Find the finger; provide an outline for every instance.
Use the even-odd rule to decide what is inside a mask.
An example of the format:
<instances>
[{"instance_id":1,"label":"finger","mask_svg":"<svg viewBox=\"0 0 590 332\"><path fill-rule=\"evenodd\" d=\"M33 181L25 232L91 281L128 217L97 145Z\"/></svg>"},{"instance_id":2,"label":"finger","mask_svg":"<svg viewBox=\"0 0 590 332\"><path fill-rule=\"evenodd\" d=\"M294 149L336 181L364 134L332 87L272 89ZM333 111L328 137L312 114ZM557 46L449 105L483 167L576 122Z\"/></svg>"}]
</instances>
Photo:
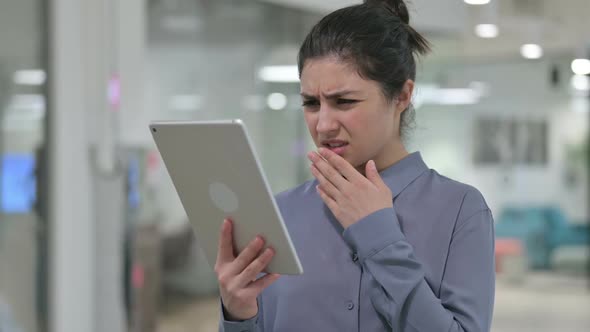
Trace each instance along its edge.
<instances>
[{"instance_id":1,"label":"finger","mask_svg":"<svg viewBox=\"0 0 590 332\"><path fill-rule=\"evenodd\" d=\"M320 154L334 169L348 180L348 182L353 182L358 180L363 179L362 175L347 161L339 155L329 150L330 149L320 148L318 150Z\"/></svg>"},{"instance_id":2,"label":"finger","mask_svg":"<svg viewBox=\"0 0 590 332\"><path fill-rule=\"evenodd\" d=\"M327 181L331 182L334 186L340 190L346 187L348 183L347 179L344 178L343 175L338 172L330 163L325 160L316 152L310 152L310 159L318 170L324 177Z\"/></svg>"},{"instance_id":3,"label":"finger","mask_svg":"<svg viewBox=\"0 0 590 332\"><path fill-rule=\"evenodd\" d=\"M366 165L365 168L365 172L367 179L373 183L376 187L382 188L385 184L379 174L375 164L374 160L370 160Z\"/></svg>"},{"instance_id":4,"label":"finger","mask_svg":"<svg viewBox=\"0 0 590 332\"><path fill-rule=\"evenodd\" d=\"M222 264L231 262L235 259L233 246L232 223L229 219L224 219L221 227L218 245L217 263Z\"/></svg>"},{"instance_id":5,"label":"finger","mask_svg":"<svg viewBox=\"0 0 590 332\"><path fill-rule=\"evenodd\" d=\"M340 193L340 191L329 181L325 178L313 163L310 167L312 174L314 175L325 192L333 198L336 199Z\"/></svg>"},{"instance_id":6,"label":"finger","mask_svg":"<svg viewBox=\"0 0 590 332\"><path fill-rule=\"evenodd\" d=\"M237 275L241 273L260 253L264 246L264 240L259 236L257 236L240 252L238 256L234 261L229 270L230 275Z\"/></svg>"},{"instance_id":7,"label":"finger","mask_svg":"<svg viewBox=\"0 0 590 332\"><path fill-rule=\"evenodd\" d=\"M247 288L248 291L252 292L250 295L251 297L258 296L261 292L280 278L281 276L280 274L276 274L272 273L274 274L267 274L264 276L260 278L255 281L249 286Z\"/></svg>"},{"instance_id":8,"label":"finger","mask_svg":"<svg viewBox=\"0 0 590 332\"><path fill-rule=\"evenodd\" d=\"M336 215L336 210L338 206L337 202L324 191L321 186L317 186L316 189L321 198L331 211Z\"/></svg>"},{"instance_id":9,"label":"finger","mask_svg":"<svg viewBox=\"0 0 590 332\"><path fill-rule=\"evenodd\" d=\"M249 264L236 278L236 282L239 288L244 287L250 283L265 269L270 262L274 254L274 250L271 248L267 248L264 252L251 262Z\"/></svg>"}]
</instances>

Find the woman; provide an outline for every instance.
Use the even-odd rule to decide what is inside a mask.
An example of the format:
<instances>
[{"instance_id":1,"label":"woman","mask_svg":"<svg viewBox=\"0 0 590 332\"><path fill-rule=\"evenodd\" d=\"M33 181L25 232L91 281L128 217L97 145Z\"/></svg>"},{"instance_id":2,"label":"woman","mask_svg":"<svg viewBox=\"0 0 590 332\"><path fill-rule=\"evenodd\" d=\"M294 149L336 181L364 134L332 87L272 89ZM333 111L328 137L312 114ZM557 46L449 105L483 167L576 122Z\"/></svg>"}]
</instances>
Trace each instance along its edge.
<instances>
[{"instance_id":1,"label":"woman","mask_svg":"<svg viewBox=\"0 0 590 332\"><path fill-rule=\"evenodd\" d=\"M256 238L236 258L232 248L231 221L225 220L221 233L219 255L215 268L219 281L222 300L221 331L401 331L439 332L456 331L490 331L494 298L494 251L493 220L485 200L475 188L446 178L426 166L419 153L409 154L404 147L402 138L412 116L411 100L416 72L414 55L428 53L428 42L409 25L408 10L402 0L381 0L344 8L329 14L312 29L300 49L299 61L304 117L318 150L308 155L315 180L278 195L277 201L305 270L303 276L281 276L269 274L257 279L273 256L272 248L264 249L264 239Z\"/></svg>"}]
</instances>

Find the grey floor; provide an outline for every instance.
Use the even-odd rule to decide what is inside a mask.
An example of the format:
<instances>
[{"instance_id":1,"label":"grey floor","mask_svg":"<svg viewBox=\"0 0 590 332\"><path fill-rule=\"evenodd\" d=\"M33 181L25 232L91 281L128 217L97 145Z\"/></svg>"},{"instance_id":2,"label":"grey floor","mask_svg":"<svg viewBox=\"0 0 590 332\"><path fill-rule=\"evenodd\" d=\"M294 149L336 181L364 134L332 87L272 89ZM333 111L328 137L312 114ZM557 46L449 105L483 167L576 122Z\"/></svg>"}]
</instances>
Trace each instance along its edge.
<instances>
[{"instance_id":1,"label":"grey floor","mask_svg":"<svg viewBox=\"0 0 590 332\"><path fill-rule=\"evenodd\" d=\"M499 275L497 287L493 332L590 332L590 281L578 273L579 277L554 273L528 273L522 284L510 284ZM25 331L36 331L34 299L35 271L35 219L31 216L23 216L18 218L3 218L0 227L0 302L9 302L12 306L13 318L20 323L20 327ZM196 300L167 301L174 304L165 308L159 318L159 332L208 332L217 330L219 301L215 296Z\"/></svg>"},{"instance_id":2,"label":"grey floor","mask_svg":"<svg viewBox=\"0 0 590 332\"><path fill-rule=\"evenodd\" d=\"M576 277L547 273L529 273L523 284L512 284L499 277L497 287L495 311L492 332L590 332L590 291L588 280L582 276ZM218 318L218 298L210 297L182 306L175 310L169 311L160 318L159 332L203 332L216 331Z\"/></svg>"},{"instance_id":3,"label":"grey floor","mask_svg":"<svg viewBox=\"0 0 590 332\"><path fill-rule=\"evenodd\" d=\"M573 277L551 274L534 274L528 276L525 284L521 286L506 284L499 281L497 287L493 332L547 332L551 331L562 332L590 332L590 284L586 277Z\"/></svg>"},{"instance_id":4,"label":"grey floor","mask_svg":"<svg viewBox=\"0 0 590 332\"><path fill-rule=\"evenodd\" d=\"M37 331L36 325L35 285L37 249L36 228L36 217L32 215L0 215L0 305L5 322L14 328L19 328L23 331ZM0 332L3 331L0 325Z\"/></svg>"}]
</instances>

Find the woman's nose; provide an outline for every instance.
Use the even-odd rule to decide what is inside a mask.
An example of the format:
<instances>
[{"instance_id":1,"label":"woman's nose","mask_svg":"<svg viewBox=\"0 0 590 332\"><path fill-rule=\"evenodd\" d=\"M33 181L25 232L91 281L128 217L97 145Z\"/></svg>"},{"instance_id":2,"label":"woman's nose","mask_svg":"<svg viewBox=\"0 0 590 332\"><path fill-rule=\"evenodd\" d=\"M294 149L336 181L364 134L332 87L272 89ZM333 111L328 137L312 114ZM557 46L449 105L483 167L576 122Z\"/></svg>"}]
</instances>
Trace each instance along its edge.
<instances>
[{"instance_id":1,"label":"woman's nose","mask_svg":"<svg viewBox=\"0 0 590 332\"><path fill-rule=\"evenodd\" d=\"M338 122L333 111L327 108L322 107L319 111L319 117L317 125L316 130L319 134L327 134L338 130L339 126Z\"/></svg>"}]
</instances>

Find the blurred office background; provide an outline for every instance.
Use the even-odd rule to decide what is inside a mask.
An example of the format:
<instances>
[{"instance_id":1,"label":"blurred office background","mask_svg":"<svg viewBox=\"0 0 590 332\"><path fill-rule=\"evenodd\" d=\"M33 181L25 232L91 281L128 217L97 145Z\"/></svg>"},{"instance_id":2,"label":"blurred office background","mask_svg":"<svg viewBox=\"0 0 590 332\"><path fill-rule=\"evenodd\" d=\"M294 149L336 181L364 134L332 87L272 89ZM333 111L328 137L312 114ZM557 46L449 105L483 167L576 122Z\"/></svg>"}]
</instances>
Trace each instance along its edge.
<instances>
[{"instance_id":1,"label":"blurred office background","mask_svg":"<svg viewBox=\"0 0 590 332\"><path fill-rule=\"evenodd\" d=\"M0 0L0 312L0 332L146 331L173 332L216 331L219 305L215 277L202 252L147 129L150 120L193 120L243 118L275 193L309 180L305 152L313 148L302 118L295 65L298 46L314 23L329 11L358 1L270 0ZM417 125L406 141L411 151L420 150L429 166L452 178L474 185L482 191L494 213L496 224L497 294L493 331L590 331L590 217L588 212L590 84L590 2L586 0L412 0L412 24L432 41L435 52L420 62L415 99Z\"/></svg>"}]
</instances>

